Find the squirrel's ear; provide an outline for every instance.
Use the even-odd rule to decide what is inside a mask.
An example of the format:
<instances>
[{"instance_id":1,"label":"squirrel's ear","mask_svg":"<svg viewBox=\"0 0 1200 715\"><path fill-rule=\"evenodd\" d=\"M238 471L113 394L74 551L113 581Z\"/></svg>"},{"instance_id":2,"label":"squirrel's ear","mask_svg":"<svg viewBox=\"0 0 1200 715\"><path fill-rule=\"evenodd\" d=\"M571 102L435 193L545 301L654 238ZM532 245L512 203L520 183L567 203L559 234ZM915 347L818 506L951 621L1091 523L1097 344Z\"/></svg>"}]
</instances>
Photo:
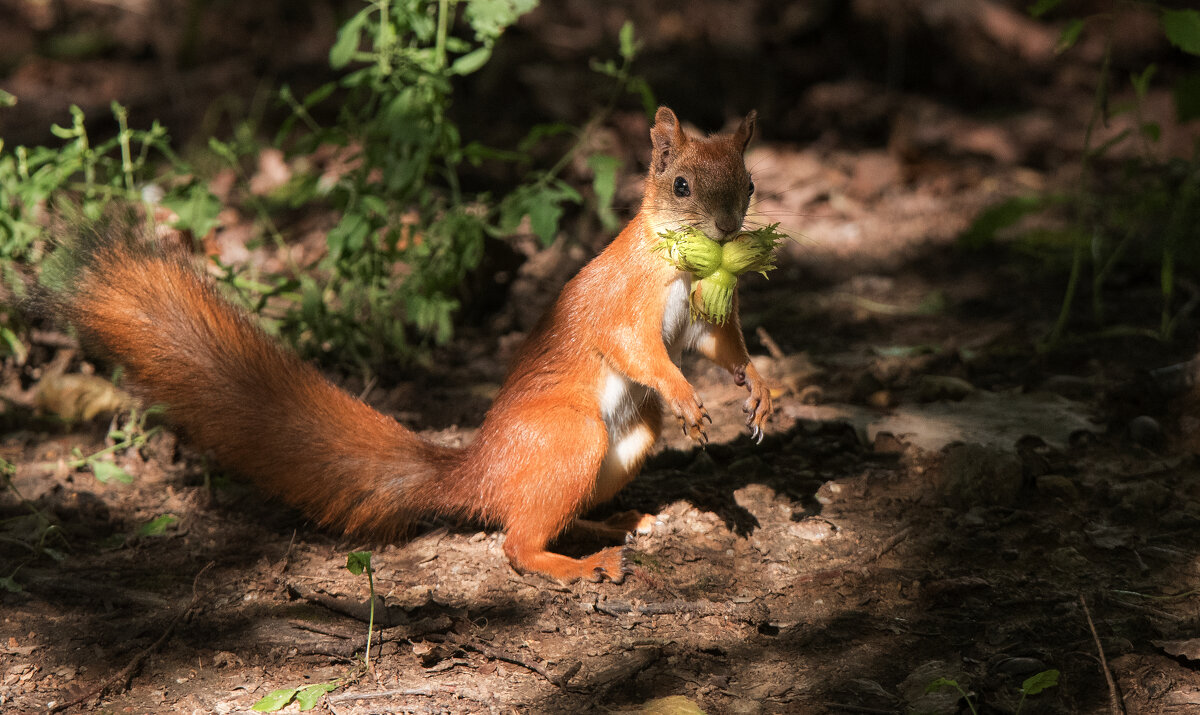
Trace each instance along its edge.
<instances>
[{"instance_id":1,"label":"squirrel's ear","mask_svg":"<svg viewBox=\"0 0 1200 715\"><path fill-rule=\"evenodd\" d=\"M735 132L734 137L735 141L740 143L743 153L755 134L757 112L752 109L741 122Z\"/></svg>"},{"instance_id":2,"label":"squirrel's ear","mask_svg":"<svg viewBox=\"0 0 1200 715\"><path fill-rule=\"evenodd\" d=\"M686 137L674 112L667 107L663 106L656 111L654 125L651 130L652 147L651 168L651 174L656 175L664 171L674 156L687 141Z\"/></svg>"}]
</instances>

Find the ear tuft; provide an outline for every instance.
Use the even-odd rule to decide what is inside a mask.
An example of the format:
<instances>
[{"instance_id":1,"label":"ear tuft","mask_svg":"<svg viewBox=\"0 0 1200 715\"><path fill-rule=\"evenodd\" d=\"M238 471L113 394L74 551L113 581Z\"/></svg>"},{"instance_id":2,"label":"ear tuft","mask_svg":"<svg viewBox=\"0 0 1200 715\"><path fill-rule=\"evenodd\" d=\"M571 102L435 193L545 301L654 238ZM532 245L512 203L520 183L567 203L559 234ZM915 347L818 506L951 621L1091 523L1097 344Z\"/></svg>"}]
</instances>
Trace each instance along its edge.
<instances>
[{"instance_id":1,"label":"ear tuft","mask_svg":"<svg viewBox=\"0 0 1200 715\"><path fill-rule=\"evenodd\" d=\"M686 142L686 137L674 112L666 106L661 106L655 114L655 123L651 130L652 149L651 166L652 175L663 173L674 157Z\"/></svg>"},{"instance_id":2,"label":"ear tuft","mask_svg":"<svg viewBox=\"0 0 1200 715\"><path fill-rule=\"evenodd\" d=\"M735 141L740 142L743 153L755 134L757 114L755 110L751 110L740 123L734 134Z\"/></svg>"}]
</instances>

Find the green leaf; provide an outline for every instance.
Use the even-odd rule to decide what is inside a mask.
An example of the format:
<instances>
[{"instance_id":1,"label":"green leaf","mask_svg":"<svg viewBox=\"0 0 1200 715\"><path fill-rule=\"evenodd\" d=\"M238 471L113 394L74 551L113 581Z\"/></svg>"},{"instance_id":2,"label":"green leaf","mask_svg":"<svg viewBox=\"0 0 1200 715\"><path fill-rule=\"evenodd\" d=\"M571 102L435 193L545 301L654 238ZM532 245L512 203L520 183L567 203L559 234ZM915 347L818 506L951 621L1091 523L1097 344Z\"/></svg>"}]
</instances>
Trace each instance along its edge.
<instances>
[{"instance_id":1,"label":"green leaf","mask_svg":"<svg viewBox=\"0 0 1200 715\"><path fill-rule=\"evenodd\" d=\"M1049 688L1057 686L1060 673L1058 670L1051 669L1037 673L1024 681L1021 688L1021 692L1025 695L1030 696L1036 695Z\"/></svg>"},{"instance_id":2,"label":"green leaf","mask_svg":"<svg viewBox=\"0 0 1200 715\"><path fill-rule=\"evenodd\" d=\"M324 683L312 684L300 689L296 696L296 700L299 706L299 711L306 711L311 709L317 705L321 697L339 687L338 683L330 682Z\"/></svg>"},{"instance_id":3,"label":"green leaf","mask_svg":"<svg viewBox=\"0 0 1200 715\"><path fill-rule=\"evenodd\" d=\"M610 231L618 227L619 222L612 208L616 185L616 173L621 163L619 158L605 154L595 154L588 158L588 164L594 174L592 185L597 201L597 212L605 228Z\"/></svg>"},{"instance_id":4,"label":"green leaf","mask_svg":"<svg viewBox=\"0 0 1200 715\"><path fill-rule=\"evenodd\" d=\"M450 66L450 73L458 75L468 75L480 69L487 62L491 55L492 49L487 46L483 46L457 58Z\"/></svg>"},{"instance_id":5,"label":"green leaf","mask_svg":"<svg viewBox=\"0 0 1200 715\"><path fill-rule=\"evenodd\" d=\"M206 236L218 223L217 218L221 209L220 201L202 183L193 181L178 193L164 197L160 203L173 211L178 217L173 226L179 229L189 231L198 238Z\"/></svg>"},{"instance_id":6,"label":"green leaf","mask_svg":"<svg viewBox=\"0 0 1200 715\"><path fill-rule=\"evenodd\" d=\"M517 21L519 17L537 6L539 0L468 0L465 16L478 38L483 40L496 38L506 29Z\"/></svg>"},{"instance_id":7,"label":"green leaf","mask_svg":"<svg viewBox=\"0 0 1200 715\"><path fill-rule=\"evenodd\" d=\"M532 203L529 208L529 213L531 229L543 245L548 246L553 242L557 233L559 220L565 211L557 200L544 193L541 199Z\"/></svg>"},{"instance_id":8,"label":"green leaf","mask_svg":"<svg viewBox=\"0 0 1200 715\"><path fill-rule=\"evenodd\" d=\"M1140 127L1141 134L1153 142L1157 142L1161 137L1161 128L1159 124L1154 122L1145 122Z\"/></svg>"},{"instance_id":9,"label":"green leaf","mask_svg":"<svg viewBox=\"0 0 1200 715\"><path fill-rule=\"evenodd\" d=\"M359 12L344 24L339 30L337 38L330 50L329 57L330 65L335 69L341 69L351 62L361 42L361 32L370 12L374 8L366 8Z\"/></svg>"},{"instance_id":10,"label":"green leaf","mask_svg":"<svg viewBox=\"0 0 1200 715\"><path fill-rule=\"evenodd\" d=\"M364 215L360 213L347 213L343 215L342 220L329 231L325 239L332 258L337 259L344 254L356 255L364 245L370 227Z\"/></svg>"},{"instance_id":11,"label":"green leaf","mask_svg":"<svg viewBox=\"0 0 1200 715\"><path fill-rule=\"evenodd\" d=\"M178 521L177 517L170 514L164 514L144 524L138 528L136 534L143 537L152 536L158 536L164 534L169 526Z\"/></svg>"},{"instance_id":12,"label":"green leaf","mask_svg":"<svg viewBox=\"0 0 1200 715\"><path fill-rule=\"evenodd\" d=\"M297 689L281 689L275 690L268 694L252 705L252 710L262 712L275 712L287 706L297 694Z\"/></svg>"},{"instance_id":13,"label":"green leaf","mask_svg":"<svg viewBox=\"0 0 1200 715\"><path fill-rule=\"evenodd\" d=\"M0 326L0 354L9 354L13 356L18 365L24 364L28 354L28 351L23 342L15 332L6 326Z\"/></svg>"},{"instance_id":14,"label":"green leaf","mask_svg":"<svg viewBox=\"0 0 1200 715\"><path fill-rule=\"evenodd\" d=\"M133 476L121 467L110 461L93 460L89 462L96 480L106 484L112 480L115 480L124 484L131 484L133 481Z\"/></svg>"},{"instance_id":15,"label":"green leaf","mask_svg":"<svg viewBox=\"0 0 1200 715\"><path fill-rule=\"evenodd\" d=\"M1189 54L1200 55L1200 11L1194 10L1165 10L1161 17L1161 23L1169 41L1173 44Z\"/></svg>"},{"instance_id":16,"label":"green leaf","mask_svg":"<svg viewBox=\"0 0 1200 715\"><path fill-rule=\"evenodd\" d=\"M18 98L14 95L4 90L0 89L0 107L10 107L15 106L18 102Z\"/></svg>"},{"instance_id":17,"label":"green leaf","mask_svg":"<svg viewBox=\"0 0 1200 715\"><path fill-rule=\"evenodd\" d=\"M1045 198L1036 196L1010 198L986 209L981 212L959 238L959 244L969 249L980 249L994 242L998 231L1013 225L1024 216L1045 206Z\"/></svg>"},{"instance_id":18,"label":"green leaf","mask_svg":"<svg viewBox=\"0 0 1200 715\"><path fill-rule=\"evenodd\" d=\"M18 593L24 590L22 586L11 577L7 576L0 576L0 589L13 593Z\"/></svg>"},{"instance_id":19,"label":"green leaf","mask_svg":"<svg viewBox=\"0 0 1200 715\"><path fill-rule=\"evenodd\" d=\"M1061 4L1062 0L1038 0L1033 4L1026 9L1032 17L1040 17L1046 14Z\"/></svg>"},{"instance_id":20,"label":"green leaf","mask_svg":"<svg viewBox=\"0 0 1200 715\"><path fill-rule=\"evenodd\" d=\"M945 677L941 677L928 684L925 690L925 693L932 693L948 687L957 689L961 689L960 685L954 680Z\"/></svg>"},{"instance_id":21,"label":"green leaf","mask_svg":"<svg viewBox=\"0 0 1200 715\"><path fill-rule=\"evenodd\" d=\"M1135 92L1139 100L1145 100L1149 87L1149 83L1157 70L1157 66L1151 62L1141 73L1131 74L1131 82L1135 90Z\"/></svg>"},{"instance_id":22,"label":"green leaf","mask_svg":"<svg viewBox=\"0 0 1200 715\"><path fill-rule=\"evenodd\" d=\"M1086 23L1085 19L1077 19L1071 21L1063 30L1056 45L1055 52L1060 54L1067 51L1076 44Z\"/></svg>"},{"instance_id":23,"label":"green leaf","mask_svg":"<svg viewBox=\"0 0 1200 715\"><path fill-rule=\"evenodd\" d=\"M635 58L638 48L638 44L635 39L633 21L627 20L622 26L619 33L619 52L622 58L627 61L631 61Z\"/></svg>"},{"instance_id":24,"label":"green leaf","mask_svg":"<svg viewBox=\"0 0 1200 715\"><path fill-rule=\"evenodd\" d=\"M352 574L359 575L365 570L369 571L371 568L371 552L367 551L359 551L349 553L347 559L346 567Z\"/></svg>"},{"instance_id":25,"label":"green leaf","mask_svg":"<svg viewBox=\"0 0 1200 715\"><path fill-rule=\"evenodd\" d=\"M301 105L308 108L323 101L331 95L337 86L335 82L328 82L306 95Z\"/></svg>"}]
</instances>

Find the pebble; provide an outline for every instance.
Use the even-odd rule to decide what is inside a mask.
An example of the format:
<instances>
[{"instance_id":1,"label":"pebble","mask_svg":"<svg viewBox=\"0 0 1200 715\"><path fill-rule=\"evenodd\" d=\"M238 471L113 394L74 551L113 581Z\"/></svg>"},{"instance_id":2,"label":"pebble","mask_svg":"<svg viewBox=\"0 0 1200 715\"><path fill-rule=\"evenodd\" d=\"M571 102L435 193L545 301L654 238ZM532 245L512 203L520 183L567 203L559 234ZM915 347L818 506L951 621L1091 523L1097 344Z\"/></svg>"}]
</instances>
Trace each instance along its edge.
<instances>
[{"instance_id":1,"label":"pebble","mask_svg":"<svg viewBox=\"0 0 1200 715\"><path fill-rule=\"evenodd\" d=\"M938 484L947 503L952 507L967 508L978 505L1011 506L1016 503L1023 483L1022 463L1014 453L978 444L968 443L948 447L939 471Z\"/></svg>"},{"instance_id":2,"label":"pebble","mask_svg":"<svg viewBox=\"0 0 1200 715\"><path fill-rule=\"evenodd\" d=\"M1079 490L1072 480L1062 475L1054 474L1047 474L1038 477L1036 481L1036 487L1039 493L1051 498L1057 498L1067 501L1076 501L1079 497Z\"/></svg>"},{"instance_id":3,"label":"pebble","mask_svg":"<svg viewBox=\"0 0 1200 715\"><path fill-rule=\"evenodd\" d=\"M1157 421L1151 417L1143 415L1135 418L1129 422L1128 433L1131 440L1137 444L1147 448L1154 449L1162 445L1163 439L1163 430Z\"/></svg>"},{"instance_id":4,"label":"pebble","mask_svg":"<svg viewBox=\"0 0 1200 715\"><path fill-rule=\"evenodd\" d=\"M975 387L968 381L957 377L933 375L922 375L917 379L916 388L918 400L922 402L931 402L943 400L960 401L975 391Z\"/></svg>"},{"instance_id":5,"label":"pebble","mask_svg":"<svg viewBox=\"0 0 1200 715\"><path fill-rule=\"evenodd\" d=\"M789 525L788 530L791 534L799 538L809 541L818 541L823 540L833 534L834 528L829 522L824 519L816 518L806 518L799 522Z\"/></svg>"}]
</instances>

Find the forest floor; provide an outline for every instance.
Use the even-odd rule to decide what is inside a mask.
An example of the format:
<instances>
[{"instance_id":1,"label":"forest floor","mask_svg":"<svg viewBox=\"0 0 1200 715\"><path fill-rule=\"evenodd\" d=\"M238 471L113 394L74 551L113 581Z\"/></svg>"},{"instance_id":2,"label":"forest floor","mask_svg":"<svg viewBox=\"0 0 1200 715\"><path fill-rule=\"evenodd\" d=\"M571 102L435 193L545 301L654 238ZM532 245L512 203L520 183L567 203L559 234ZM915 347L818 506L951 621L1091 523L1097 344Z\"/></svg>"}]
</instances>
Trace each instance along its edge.
<instances>
[{"instance_id":1,"label":"forest floor","mask_svg":"<svg viewBox=\"0 0 1200 715\"><path fill-rule=\"evenodd\" d=\"M345 715L372 712L623 712L802 713L1200 712L1200 476L1194 403L1160 391L1147 372L1193 356L1195 321L1186 317L1173 344L1073 323L1072 338L1049 352L1038 348L1055 321L1066 284L1062 264L1010 241L966 251L958 240L983 209L1007 197L1070 189L1078 174L1078 159L1030 161L1054 144L1080 147L1091 99L1085 82L1069 93L1046 93L1001 117L976 115L930 95L893 97L888 110L899 116L886 146L867 147L828 133L806 144L771 140L770 116L759 116L768 136L747 155L758 190L757 215L799 235L769 280L744 279L742 320L755 362L775 385L776 415L762 444L753 444L741 428L743 391L715 367L689 358L684 369L713 416L712 443L702 451L671 430L641 476L596 516L634 508L657 516L653 531L632 541L632 574L622 583L560 583L512 571L502 553L504 535L477 525L429 522L406 544L363 544L322 530L236 477L224 476L167 430L115 458L134 480L101 482L68 462L111 446L107 418L65 430L31 414L37 390L28 365L4 364L6 424L28 414L0 443L0 456L16 465L12 490L0 492L0 555L14 590L0 592L0 711L39 712L76 701L109 712L241 712L275 689L338 681L316 710ZM504 360L528 322L590 253L587 244L562 243L531 256L513 287L525 293L498 319L467 329L427 367L385 383L330 375L352 393L441 443L469 442L504 374ZM1113 278L1105 295L1113 325L1158 327L1158 288L1144 266ZM347 552L372 549L377 600L370 673L358 668L367 638L368 581L345 570ZM870 94L854 79L805 95L811 110L836 125L841 100ZM42 332L33 370L80 362L66 337ZM63 560L33 559L11 538L41 527L43 517L58 525L47 543ZM1058 670L1057 685L1019 703L1025 679ZM926 692L939 677L957 681L970 700L952 688ZM565 540L566 553L587 553L599 544ZM637 175L629 173L622 191L636 197ZM642 132L645 120L632 113L625 124Z\"/></svg>"}]
</instances>

